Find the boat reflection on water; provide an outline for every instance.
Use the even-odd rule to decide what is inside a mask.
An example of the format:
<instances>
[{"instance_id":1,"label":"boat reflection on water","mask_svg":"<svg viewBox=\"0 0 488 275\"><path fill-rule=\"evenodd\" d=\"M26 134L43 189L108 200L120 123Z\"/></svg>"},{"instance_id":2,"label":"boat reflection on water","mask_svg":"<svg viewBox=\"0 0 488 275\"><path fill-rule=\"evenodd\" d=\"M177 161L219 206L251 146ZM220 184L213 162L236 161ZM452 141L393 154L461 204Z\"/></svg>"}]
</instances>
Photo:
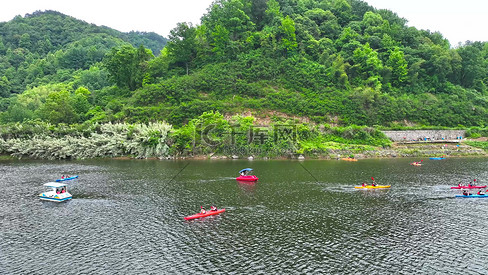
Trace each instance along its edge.
<instances>
[{"instance_id":1,"label":"boat reflection on water","mask_svg":"<svg viewBox=\"0 0 488 275\"><path fill-rule=\"evenodd\" d=\"M256 186L256 181L237 181L239 188L245 192L246 193L254 193L256 189L257 185Z\"/></svg>"}]
</instances>

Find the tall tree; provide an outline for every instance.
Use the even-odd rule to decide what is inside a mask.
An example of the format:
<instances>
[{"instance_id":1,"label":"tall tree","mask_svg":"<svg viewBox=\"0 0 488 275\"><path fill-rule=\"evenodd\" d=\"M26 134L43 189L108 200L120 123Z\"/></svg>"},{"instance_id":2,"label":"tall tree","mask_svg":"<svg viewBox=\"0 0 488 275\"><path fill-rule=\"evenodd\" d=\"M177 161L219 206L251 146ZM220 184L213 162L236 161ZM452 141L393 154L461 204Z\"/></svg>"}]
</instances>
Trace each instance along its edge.
<instances>
[{"instance_id":1,"label":"tall tree","mask_svg":"<svg viewBox=\"0 0 488 275\"><path fill-rule=\"evenodd\" d=\"M73 100L69 91L62 91L60 92L51 92L46 99L46 101L37 112L39 116L45 121L57 124L60 123L66 123L70 124L73 123L78 122L79 116L74 107Z\"/></svg>"},{"instance_id":2,"label":"tall tree","mask_svg":"<svg viewBox=\"0 0 488 275\"><path fill-rule=\"evenodd\" d=\"M257 30L261 30L265 24L265 13L269 0L252 0L251 3L251 18L254 23L257 27Z\"/></svg>"},{"instance_id":3,"label":"tall tree","mask_svg":"<svg viewBox=\"0 0 488 275\"><path fill-rule=\"evenodd\" d=\"M176 28L172 29L169 36L169 41L166 46L167 50L172 62L177 65L184 66L186 70L187 76L193 61L197 55L197 49L196 30L191 23L178 23Z\"/></svg>"},{"instance_id":4,"label":"tall tree","mask_svg":"<svg viewBox=\"0 0 488 275\"><path fill-rule=\"evenodd\" d=\"M282 42L285 53L285 56L288 56L294 53L294 52L297 47L297 43L296 38L294 21L288 16L282 20L282 24L281 29L283 33Z\"/></svg>"},{"instance_id":5,"label":"tall tree","mask_svg":"<svg viewBox=\"0 0 488 275\"><path fill-rule=\"evenodd\" d=\"M408 70L407 68L408 64L404 57L404 54L397 46L390 54L387 64L387 65L391 67L392 71L392 76L391 81L393 86L399 87L407 80Z\"/></svg>"},{"instance_id":6,"label":"tall tree","mask_svg":"<svg viewBox=\"0 0 488 275\"><path fill-rule=\"evenodd\" d=\"M0 97L9 97L10 95L10 83L7 77L6 76L2 76L0 79Z\"/></svg>"},{"instance_id":7,"label":"tall tree","mask_svg":"<svg viewBox=\"0 0 488 275\"><path fill-rule=\"evenodd\" d=\"M369 86L374 86L378 87L380 83L381 79L381 73L383 69L382 61L378 57L378 53L372 49L368 43L358 48L354 51L353 58L354 64L351 68L355 74L355 77L366 81ZM359 84L363 81L361 81L355 84Z\"/></svg>"},{"instance_id":8,"label":"tall tree","mask_svg":"<svg viewBox=\"0 0 488 275\"><path fill-rule=\"evenodd\" d=\"M487 77L488 70L486 66L486 60L483 60L483 53L482 55L483 45L479 42L470 42L457 50L462 60L462 67L460 77L460 84L465 87L470 88L480 88L480 84L483 82L483 78Z\"/></svg>"},{"instance_id":9,"label":"tall tree","mask_svg":"<svg viewBox=\"0 0 488 275\"><path fill-rule=\"evenodd\" d=\"M248 48L249 45L248 40L252 35L256 29L256 27L249 16L246 12L248 9L241 0L216 0L212 6L209 13L202 18L202 23L206 26L210 43L218 48L213 51L219 55L223 55L227 59L235 59L240 52ZM228 45L221 49L222 42Z\"/></svg>"},{"instance_id":10,"label":"tall tree","mask_svg":"<svg viewBox=\"0 0 488 275\"><path fill-rule=\"evenodd\" d=\"M120 48L113 48L109 54L106 57L104 61L104 66L109 73L109 77L119 88L127 88L132 91L142 86L148 68L147 64L150 59L154 57L151 51L143 47L142 45L137 49L130 45L126 45Z\"/></svg>"}]
</instances>

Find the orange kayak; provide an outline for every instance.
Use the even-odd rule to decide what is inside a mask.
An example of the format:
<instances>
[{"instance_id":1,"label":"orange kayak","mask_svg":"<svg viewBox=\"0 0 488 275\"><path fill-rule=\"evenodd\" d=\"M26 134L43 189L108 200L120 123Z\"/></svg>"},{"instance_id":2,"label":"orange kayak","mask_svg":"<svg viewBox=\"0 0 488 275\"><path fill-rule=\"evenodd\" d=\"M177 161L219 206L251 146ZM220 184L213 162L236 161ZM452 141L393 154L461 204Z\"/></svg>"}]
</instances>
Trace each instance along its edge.
<instances>
[{"instance_id":1,"label":"orange kayak","mask_svg":"<svg viewBox=\"0 0 488 275\"><path fill-rule=\"evenodd\" d=\"M357 159L351 158L341 158L341 160L348 161L359 161Z\"/></svg>"}]
</instances>

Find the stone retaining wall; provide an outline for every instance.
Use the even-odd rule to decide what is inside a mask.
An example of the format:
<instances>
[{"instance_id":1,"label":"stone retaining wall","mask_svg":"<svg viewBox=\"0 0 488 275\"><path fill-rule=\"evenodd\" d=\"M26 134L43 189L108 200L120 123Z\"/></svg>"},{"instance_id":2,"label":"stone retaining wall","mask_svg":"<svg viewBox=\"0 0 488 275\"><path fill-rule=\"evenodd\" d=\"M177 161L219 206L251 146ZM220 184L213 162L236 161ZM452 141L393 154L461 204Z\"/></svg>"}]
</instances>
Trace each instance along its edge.
<instances>
[{"instance_id":1,"label":"stone retaining wall","mask_svg":"<svg viewBox=\"0 0 488 275\"><path fill-rule=\"evenodd\" d=\"M455 140L464 139L466 130L412 130L410 131L382 131L385 135L393 141L397 142L406 141L427 141L450 140Z\"/></svg>"}]
</instances>

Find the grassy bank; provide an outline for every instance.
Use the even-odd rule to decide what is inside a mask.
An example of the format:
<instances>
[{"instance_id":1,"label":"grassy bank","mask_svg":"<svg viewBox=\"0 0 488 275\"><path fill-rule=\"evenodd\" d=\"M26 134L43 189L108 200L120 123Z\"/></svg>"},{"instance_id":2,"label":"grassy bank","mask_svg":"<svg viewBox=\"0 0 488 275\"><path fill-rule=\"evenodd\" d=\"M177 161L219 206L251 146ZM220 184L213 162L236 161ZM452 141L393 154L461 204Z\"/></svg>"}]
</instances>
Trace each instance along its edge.
<instances>
[{"instance_id":1,"label":"grassy bank","mask_svg":"<svg viewBox=\"0 0 488 275\"><path fill-rule=\"evenodd\" d=\"M482 149L487 152L488 152L488 141L466 141L465 144L466 144L473 147Z\"/></svg>"}]
</instances>

